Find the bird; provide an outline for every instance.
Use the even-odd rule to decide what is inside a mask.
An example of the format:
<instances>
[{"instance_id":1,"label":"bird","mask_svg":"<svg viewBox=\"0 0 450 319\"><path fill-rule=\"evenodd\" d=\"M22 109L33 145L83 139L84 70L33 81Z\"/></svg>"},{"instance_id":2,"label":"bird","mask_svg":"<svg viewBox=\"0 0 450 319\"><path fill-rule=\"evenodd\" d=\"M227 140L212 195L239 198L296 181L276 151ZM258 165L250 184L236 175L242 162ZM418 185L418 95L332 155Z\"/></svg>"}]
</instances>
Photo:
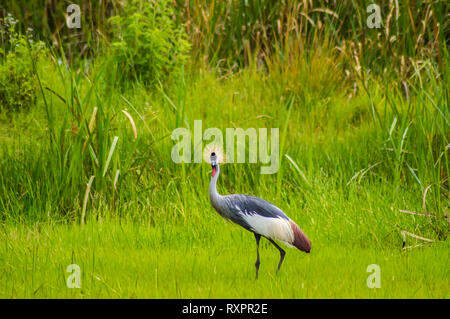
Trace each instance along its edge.
<instances>
[{"instance_id":1,"label":"bird","mask_svg":"<svg viewBox=\"0 0 450 319\"><path fill-rule=\"evenodd\" d=\"M289 247L294 247L308 254L311 249L311 242L305 234L296 223L292 220L279 208L273 204L263 199L253 196L240 194L220 195L217 191L217 182L220 172L220 168L218 158L215 152L211 152L210 161L212 169L211 178L209 186L209 193L210 201L213 207L222 217L235 223L241 226L254 234L256 240L257 250L257 257L255 265L256 269L256 276L255 280L258 279L258 273L260 264L259 245L261 237L265 238L279 250L280 254L280 258L276 274L280 269L286 253L274 240L280 241Z\"/></svg>"}]
</instances>

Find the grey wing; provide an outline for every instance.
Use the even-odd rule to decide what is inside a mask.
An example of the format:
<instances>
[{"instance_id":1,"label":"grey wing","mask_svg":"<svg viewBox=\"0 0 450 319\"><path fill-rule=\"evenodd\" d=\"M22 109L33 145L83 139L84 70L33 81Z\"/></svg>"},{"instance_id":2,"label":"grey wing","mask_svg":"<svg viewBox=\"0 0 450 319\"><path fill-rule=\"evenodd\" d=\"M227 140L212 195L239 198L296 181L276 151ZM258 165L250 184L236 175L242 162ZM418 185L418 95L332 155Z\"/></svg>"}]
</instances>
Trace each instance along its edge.
<instances>
[{"instance_id":1,"label":"grey wing","mask_svg":"<svg viewBox=\"0 0 450 319\"><path fill-rule=\"evenodd\" d=\"M256 197L247 195L237 194L225 196L226 203L229 209L235 214L242 214L251 215L256 214L260 215L264 217L273 218L283 218L289 220L288 216L279 208L273 204L263 199Z\"/></svg>"}]
</instances>

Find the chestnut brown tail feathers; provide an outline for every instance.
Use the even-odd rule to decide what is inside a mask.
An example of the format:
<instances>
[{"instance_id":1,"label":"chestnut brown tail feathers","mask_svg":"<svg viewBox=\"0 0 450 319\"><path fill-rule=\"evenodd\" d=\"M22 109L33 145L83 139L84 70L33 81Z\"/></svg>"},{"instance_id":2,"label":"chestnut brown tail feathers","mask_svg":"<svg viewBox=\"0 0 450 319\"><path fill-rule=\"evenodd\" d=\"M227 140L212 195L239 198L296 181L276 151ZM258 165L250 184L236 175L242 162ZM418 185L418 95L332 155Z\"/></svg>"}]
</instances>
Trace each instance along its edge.
<instances>
[{"instance_id":1,"label":"chestnut brown tail feathers","mask_svg":"<svg viewBox=\"0 0 450 319\"><path fill-rule=\"evenodd\" d=\"M294 246L300 250L309 253L311 249L311 243L310 241L304 233L299 227L296 223L291 220L290 221L291 227L293 231L294 237L292 244Z\"/></svg>"}]
</instances>

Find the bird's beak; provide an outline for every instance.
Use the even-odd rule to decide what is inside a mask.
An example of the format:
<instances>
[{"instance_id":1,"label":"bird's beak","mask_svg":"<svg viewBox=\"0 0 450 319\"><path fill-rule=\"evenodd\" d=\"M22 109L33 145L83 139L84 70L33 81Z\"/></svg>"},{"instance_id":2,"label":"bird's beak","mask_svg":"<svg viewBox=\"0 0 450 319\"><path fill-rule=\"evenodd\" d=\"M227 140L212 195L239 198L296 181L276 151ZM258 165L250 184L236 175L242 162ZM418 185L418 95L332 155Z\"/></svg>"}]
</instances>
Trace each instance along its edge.
<instances>
[{"instance_id":1,"label":"bird's beak","mask_svg":"<svg viewBox=\"0 0 450 319\"><path fill-rule=\"evenodd\" d=\"M212 169L212 177L214 177L216 172L216 166L213 166Z\"/></svg>"}]
</instances>

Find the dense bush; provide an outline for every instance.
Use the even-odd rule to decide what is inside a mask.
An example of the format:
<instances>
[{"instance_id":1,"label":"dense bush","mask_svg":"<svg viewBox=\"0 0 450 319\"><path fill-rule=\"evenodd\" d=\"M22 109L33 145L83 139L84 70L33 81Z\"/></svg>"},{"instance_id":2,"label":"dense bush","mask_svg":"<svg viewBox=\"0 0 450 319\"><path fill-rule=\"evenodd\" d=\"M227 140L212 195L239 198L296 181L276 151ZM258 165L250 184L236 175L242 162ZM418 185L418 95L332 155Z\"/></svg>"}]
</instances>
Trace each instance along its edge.
<instances>
[{"instance_id":1,"label":"dense bush","mask_svg":"<svg viewBox=\"0 0 450 319\"><path fill-rule=\"evenodd\" d=\"M172 17L172 2L167 0L154 2L148 1L144 2L133 0L125 6L122 14L108 19L113 26L112 53L112 60L118 70L120 82L132 79L138 79L150 85L167 80L170 76L179 73L187 58L187 54L190 46L184 28L176 24Z\"/></svg>"},{"instance_id":2,"label":"dense bush","mask_svg":"<svg viewBox=\"0 0 450 319\"><path fill-rule=\"evenodd\" d=\"M19 111L29 108L34 102L36 92L38 87L37 82L33 74L32 59L37 59L42 48L44 47L42 42L34 42L31 37L31 30L25 35L18 33L15 28L17 21L11 15L0 20L0 31L2 46L3 50L0 50L0 110L5 111Z\"/></svg>"}]
</instances>

